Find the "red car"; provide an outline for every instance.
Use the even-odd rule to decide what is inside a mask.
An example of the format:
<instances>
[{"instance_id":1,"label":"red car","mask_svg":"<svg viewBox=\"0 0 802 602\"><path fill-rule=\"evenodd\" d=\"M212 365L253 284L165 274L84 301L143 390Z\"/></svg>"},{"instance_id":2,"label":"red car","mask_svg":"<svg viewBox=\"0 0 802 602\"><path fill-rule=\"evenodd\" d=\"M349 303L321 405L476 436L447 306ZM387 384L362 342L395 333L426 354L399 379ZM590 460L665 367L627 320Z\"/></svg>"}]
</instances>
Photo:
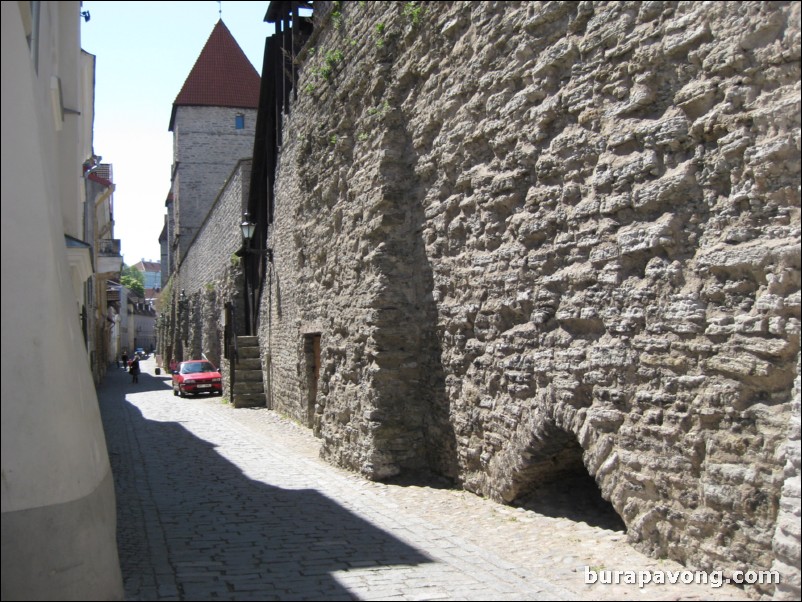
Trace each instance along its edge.
<instances>
[{"instance_id":1,"label":"red car","mask_svg":"<svg viewBox=\"0 0 802 602\"><path fill-rule=\"evenodd\" d=\"M180 363L177 370L172 371L172 385L174 395L184 397L189 394L209 393L213 395L222 395L222 378L217 368L210 362L206 360L193 360Z\"/></svg>"}]
</instances>

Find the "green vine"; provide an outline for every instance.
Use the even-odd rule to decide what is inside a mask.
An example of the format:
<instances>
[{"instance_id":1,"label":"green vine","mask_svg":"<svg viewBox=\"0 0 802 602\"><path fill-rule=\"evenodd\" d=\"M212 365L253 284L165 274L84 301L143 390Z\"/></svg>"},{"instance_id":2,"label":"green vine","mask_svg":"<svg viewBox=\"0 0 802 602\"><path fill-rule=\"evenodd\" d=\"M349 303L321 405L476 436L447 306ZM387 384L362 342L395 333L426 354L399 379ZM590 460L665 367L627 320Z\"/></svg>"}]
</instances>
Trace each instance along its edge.
<instances>
[{"instance_id":1,"label":"green vine","mask_svg":"<svg viewBox=\"0 0 802 602\"><path fill-rule=\"evenodd\" d=\"M376 42L377 47L381 48L385 45L385 40L384 36L386 29L385 23L381 22L376 24L375 29L378 36Z\"/></svg>"},{"instance_id":2,"label":"green vine","mask_svg":"<svg viewBox=\"0 0 802 602\"><path fill-rule=\"evenodd\" d=\"M335 29L339 29L342 25L343 20L343 16L340 8L341 2L334 2L334 8L331 13L331 17L333 25Z\"/></svg>"},{"instance_id":3,"label":"green vine","mask_svg":"<svg viewBox=\"0 0 802 602\"><path fill-rule=\"evenodd\" d=\"M425 8L416 2L406 2L403 9L403 15L411 20L414 27L420 24L422 15L424 14Z\"/></svg>"},{"instance_id":4,"label":"green vine","mask_svg":"<svg viewBox=\"0 0 802 602\"><path fill-rule=\"evenodd\" d=\"M390 105L389 101L385 100L381 105L374 107L368 108L368 115L373 116L377 115L384 116L390 109Z\"/></svg>"}]
</instances>

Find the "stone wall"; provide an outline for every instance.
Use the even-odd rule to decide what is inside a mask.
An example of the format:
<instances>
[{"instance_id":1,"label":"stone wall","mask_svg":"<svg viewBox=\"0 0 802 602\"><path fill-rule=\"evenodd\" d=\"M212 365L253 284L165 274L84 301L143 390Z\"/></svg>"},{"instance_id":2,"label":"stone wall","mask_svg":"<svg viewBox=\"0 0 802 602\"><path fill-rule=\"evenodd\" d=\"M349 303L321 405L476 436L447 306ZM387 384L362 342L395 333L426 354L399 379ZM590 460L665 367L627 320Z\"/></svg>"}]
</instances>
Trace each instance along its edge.
<instances>
[{"instance_id":1,"label":"stone wall","mask_svg":"<svg viewBox=\"0 0 802 602\"><path fill-rule=\"evenodd\" d=\"M784 473L785 479L780 500L780 506L773 543L775 558L772 568L781 575L781 584L777 586L774 599L779 600L799 600L802 589L800 579L800 530L802 514L802 507L800 500L801 478L800 480L801 452L800 419L800 400L802 396L800 392L800 369L802 361L797 357L797 377L794 388L794 398L792 404L788 439L783 455L778 456L779 461L786 459Z\"/></svg>"},{"instance_id":2,"label":"stone wall","mask_svg":"<svg viewBox=\"0 0 802 602\"><path fill-rule=\"evenodd\" d=\"M173 151L175 170L172 190L175 206L175 235L179 235L179 254L175 261L181 261L199 228L210 211L211 204L217 196L236 162L252 155L256 116L256 109L197 106L177 106L174 126ZM242 130L235 127L235 117L241 114L245 116L245 126Z\"/></svg>"},{"instance_id":3,"label":"stone wall","mask_svg":"<svg viewBox=\"0 0 802 602\"><path fill-rule=\"evenodd\" d=\"M783 507L798 515L799 462L785 457L799 434L789 433L800 333L800 3L582 2L343 3L319 21L314 51L305 51L297 101L287 122L276 188L276 218L270 241L276 260L263 296L261 336L267 357L273 407L313 426L329 459L376 479L428 469L452 477L467 489L508 503L568 469L584 467L625 522L630 540L645 551L705 569L769 569L783 547L799 548L799 528L774 537L783 484L787 483ZM309 341L320 333L321 367L314 400Z\"/></svg>"},{"instance_id":4,"label":"stone wall","mask_svg":"<svg viewBox=\"0 0 802 602\"><path fill-rule=\"evenodd\" d=\"M235 302L235 319L240 326L244 323L243 306L238 301L241 296L242 284L241 259L234 254L242 247L241 223L243 210L247 203L247 196L251 173L251 160L240 160L225 182L211 210L194 238L184 259L176 269L165 292L172 300L163 306L172 309L162 320L160 340L169 342L166 349L162 349L166 366L172 359L179 361L199 358L204 355L221 369L224 379L224 391L229 391L229 361L224 357L226 302Z\"/></svg>"}]
</instances>

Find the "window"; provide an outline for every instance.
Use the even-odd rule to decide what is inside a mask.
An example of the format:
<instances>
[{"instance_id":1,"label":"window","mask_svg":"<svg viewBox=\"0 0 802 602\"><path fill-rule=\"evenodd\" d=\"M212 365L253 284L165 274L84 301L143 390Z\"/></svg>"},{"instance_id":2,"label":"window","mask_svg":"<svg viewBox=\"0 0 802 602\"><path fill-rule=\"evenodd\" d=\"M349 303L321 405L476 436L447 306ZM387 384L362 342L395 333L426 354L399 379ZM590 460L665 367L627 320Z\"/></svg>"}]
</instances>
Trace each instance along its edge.
<instances>
[{"instance_id":1,"label":"window","mask_svg":"<svg viewBox=\"0 0 802 602\"><path fill-rule=\"evenodd\" d=\"M235 118L235 125L236 129L241 130L239 129L244 129L245 125L245 118L244 114L237 114Z\"/></svg>"},{"instance_id":2,"label":"window","mask_svg":"<svg viewBox=\"0 0 802 602\"><path fill-rule=\"evenodd\" d=\"M32 2L20 3L20 11L25 31L27 41L30 49L35 71L38 73L39 59L39 37L41 6L41 2L33 1Z\"/></svg>"}]
</instances>

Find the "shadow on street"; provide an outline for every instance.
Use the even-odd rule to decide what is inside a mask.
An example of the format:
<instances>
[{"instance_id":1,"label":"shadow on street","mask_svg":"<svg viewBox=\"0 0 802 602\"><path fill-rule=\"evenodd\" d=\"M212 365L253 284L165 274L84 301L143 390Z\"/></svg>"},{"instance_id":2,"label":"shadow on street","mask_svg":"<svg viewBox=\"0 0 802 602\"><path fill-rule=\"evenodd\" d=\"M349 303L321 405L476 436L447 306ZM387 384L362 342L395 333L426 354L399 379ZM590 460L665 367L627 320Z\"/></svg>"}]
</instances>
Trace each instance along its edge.
<instances>
[{"instance_id":1,"label":"shadow on street","mask_svg":"<svg viewBox=\"0 0 802 602\"><path fill-rule=\"evenodd\" d=\"M356 598L330 574L351 568L430 563L429 557L355 515L314 489L288 490L252 480L217 452L215 446L193 435L179 423L148 420L126 396L164 389L164 403L192 403L172 396L169 375L153 376L153 366L145 364L138 384L131 384L131 377L121 369L112 368L98 391L116 489L118 513L118 544L127 597L139 599L327 599L350 600Z\"/></svg>"},{"instance_id":2,"label":"shadow on street","mask_svg":"<svg viewBox=\"0 0 802 602\"><path fill-rule=\"evenodd\" d=\"M577 522L583 522L589 525L623 533L626 532L626 525L609 502L603 498L596 483L589 474L562 477L558 480L542 484L523 497L515 501L514 505L552 518L565 518Z\"/></svg>"}]
</instances>

